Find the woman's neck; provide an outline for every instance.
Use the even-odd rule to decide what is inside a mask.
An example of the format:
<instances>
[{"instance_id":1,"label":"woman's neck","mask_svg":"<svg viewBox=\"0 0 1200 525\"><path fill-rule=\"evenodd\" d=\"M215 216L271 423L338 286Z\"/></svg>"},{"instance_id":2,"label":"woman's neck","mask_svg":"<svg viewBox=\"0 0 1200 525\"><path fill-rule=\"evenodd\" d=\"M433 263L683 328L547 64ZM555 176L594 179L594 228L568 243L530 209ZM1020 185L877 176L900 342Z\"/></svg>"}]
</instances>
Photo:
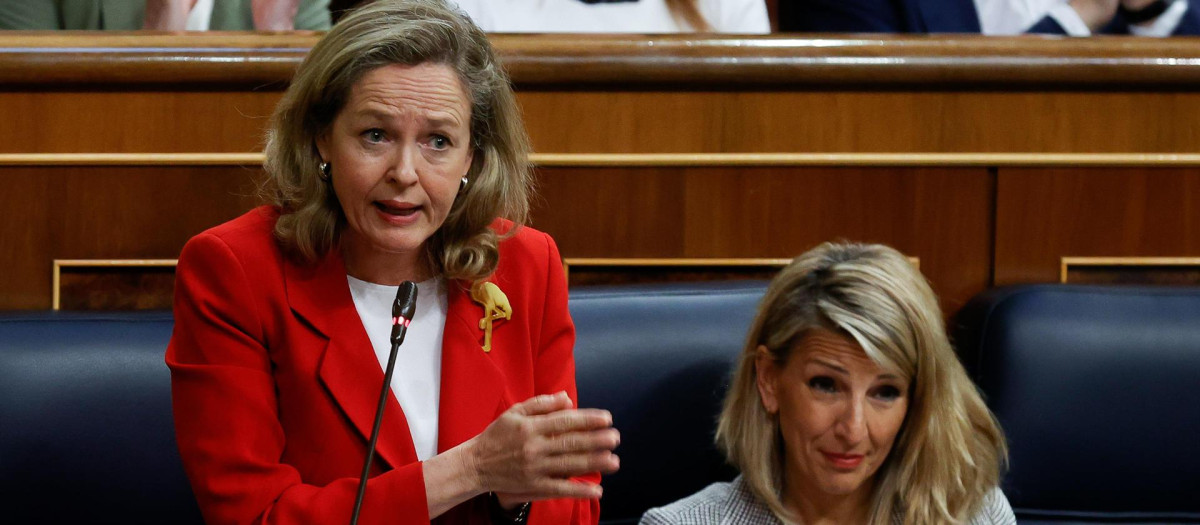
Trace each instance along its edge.
<instances>
[{"instance_id":1,"label":"woman's neck","mask_svg":"<svg viewBox=\"0 0 1200 525\"><path fill-rule=\"evenodd\" d=\"M360 280L377 284L395 286L405 281L422 282L434 276L424 249L401 253L383 253L347 238L339 247L348 275Z\"/></svg>"},{"instance_id":2,"label":"woman's neck","mask_svg":"<svg viewBox=\"0 0 1200 525\"><path fill-rule=\"evenodd\" d=\"M870 504L871 488L869 480L852 493L843 495L831 495L802 483L786 483L782 496L784 507L795 515L800 518L800 522L806 525L857 524L867 523L870 516Z\"/></svg>"}]
</instances>

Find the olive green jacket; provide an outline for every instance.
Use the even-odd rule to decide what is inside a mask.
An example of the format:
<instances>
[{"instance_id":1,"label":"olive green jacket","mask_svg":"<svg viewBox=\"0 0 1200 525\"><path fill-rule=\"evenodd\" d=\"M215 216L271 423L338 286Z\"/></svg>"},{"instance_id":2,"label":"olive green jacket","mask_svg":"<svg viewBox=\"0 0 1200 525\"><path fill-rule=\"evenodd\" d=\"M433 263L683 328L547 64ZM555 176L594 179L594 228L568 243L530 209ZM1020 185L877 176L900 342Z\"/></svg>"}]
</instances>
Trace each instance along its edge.
<instances>
[{"instance_id":1,"label":"olive green jacket","mask_svg":"<svg viewBox=\"0 0 1200 525\"><path fill-rule=\"evenodd\" d=\"M0 0L0 30L15 29L46 30L62 29L75 30L133 30L142 29L146 2L137 0ZM210 30L254 30L250 0L214 0ZM326 30L331 26L330 0L301 0L295 22L295 29Z\"/></svg>"}]
</instances>

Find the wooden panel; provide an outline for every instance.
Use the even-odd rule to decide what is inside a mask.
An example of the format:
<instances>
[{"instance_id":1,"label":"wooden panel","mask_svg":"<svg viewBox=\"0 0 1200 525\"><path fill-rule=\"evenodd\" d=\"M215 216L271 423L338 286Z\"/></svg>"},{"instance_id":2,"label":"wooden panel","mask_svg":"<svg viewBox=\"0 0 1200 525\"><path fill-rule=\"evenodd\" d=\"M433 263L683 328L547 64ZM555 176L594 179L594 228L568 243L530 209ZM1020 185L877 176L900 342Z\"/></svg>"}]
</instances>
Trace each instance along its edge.
<instances>
[{"instance_id":1,"label":"wooden panel","mask_svg":"<svg viewBox=\"0 0 1200 525\"><path fill-rule=\"evenodd\" d=\"M714 258L692 259L668 258L651 259L643 258L624 259L614 258L566 258L564 264L569 286L645 283L747 280L769 280L792 260L785 258Z\"/></svg>"},{"instance_id":2,"label":"wooden panel","mask_svg":"<svg viewBox=\"0 0 1200 525\"><path fill-rule=\"evenodd\" d=\"M986 169L854 168L608 168L563 168L539 169L542 199L534 212L534 225L554 235L564 257L751 257L790 258L826 240L845 240L886 243L921 261L921 270L929 276L949 312L989 284L992 180Z\"/></svg>"},{"instance_id":3,"label":"wooden panel","mask_svg":"<svg viewBox=\"0 0 1200 525\"><path fill-rule=\"evenodd\" d=\"M277 92L105 92L66 92L54 91L32 92L0 92L0 153L133 152L251 152L261 150L266 123L281 93Z\"/></svg>"},{"instance_id":4,"label":"wooden panel","mask_svg":"<svg viewBox=\"0 0 1200 525\"><path fill-rule=\"evenodd\" d=\"M668 168L625 169L615 168L543 168L538 170L539 194L532 211L533 225L554 235L564 257L686 257L681 232L685 220L683 191L686 175L685 170Z\"/></svg>"},{"instance_id":5,"label":"wooden panel","mask_svg":"<svg viewBox=\"0 0 1200 525\"><path fill-rule=\"evenodd\" d=\"M211 226L233 218L256 203L254 179L261 173L257 167L83 167L0 167L0 182L6 190L0 193L0 207L7 218L0 225L0 285L0 309L43 308L51 307L51 274L53 259L152 259L177 257L186 239Z\"/></svg>"},{"instance_id":6,"label":"wooden panel","mask_svg":"<svg viewBox=\"0 0 1200 525\"><path fill-rule=\"evenodd\" d=\"M0 168L0 213L4 217L0 222L0 309L44 309L50 307L52 256L53 251L51 229L48 223L52 209L62 213L67 211L55 203L63 187L50 177L43 176L39 173L30 173L30 168Z\"/></svg>"},{"instance_id":7,"label":"wooden panel","mask_svg":"<svg viewBox=\"0 0 1200 525\"><path fill-rule=\"evenodd\" d=\"M1200 174L1194 170L1162 168L1077 169L1063 168L1006 168L999 171L997 189L995 268L994 280L997 285L1037 282L1055 282L1060 279L1060 258L1079 256L1102 257L1200 257Z\"/></svg>"},{"instance_id":8,"label":"wooden panel","mask_svg":"<svg viewBox=\"0 0 1200 525\"><path fill-rule=\"evenodd\" d=\"M519 93L536 151L543 153L766 152L1161 152L1181 153L1200 151L1200 119L1178 117L1200 113L1200 93L1004 92L961 92L790 91L784 92L529 92Z\"/></svg>"},{"instance_id":9,"label":"wooden panel","mask_svg":"<svg viewBox=\"0 0 1200 525\"><path fill-rule=\"evenodd\" d=\"M59 308L63 310L127 310L170 309L172 305L175 272L173 267L75 267L64 269L61 275Z\"/></svg>"},{"instance_id":10,"label":"wooden panel","mask_svg":"<svg viewBox=\"0 0 1200 525\"><path fill-rule=\"evenodd\" d=\"M564 91L518 93L536 151L543 153L898 152L1036 152L1183 153L1200 151L1200 120L1175 118L1182 114L1200 114L1200 93L1070 93L774 92L598 92ZM0 91L0 153L105 152L248 152L260 150L266 123L279 92L57 92L17 93ZM55 130L35 134L28 130Z\"/></svg>"}]
</instances>

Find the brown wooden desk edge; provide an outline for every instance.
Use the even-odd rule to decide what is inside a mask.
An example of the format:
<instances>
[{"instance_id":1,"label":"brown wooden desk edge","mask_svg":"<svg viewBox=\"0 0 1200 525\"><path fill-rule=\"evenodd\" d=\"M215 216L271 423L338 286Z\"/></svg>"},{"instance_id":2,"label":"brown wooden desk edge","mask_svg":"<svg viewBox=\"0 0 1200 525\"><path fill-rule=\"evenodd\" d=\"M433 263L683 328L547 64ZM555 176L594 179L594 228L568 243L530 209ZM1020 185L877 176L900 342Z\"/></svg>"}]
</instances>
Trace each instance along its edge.
<instances>
[{"instance_id":1,"label":"brown wooden desk edge","mask_svg":"<svg viewBox=\"0 0 1200 525\"><path fill-rule=\"evenodd\" d=\"M639 89L697 89L724 88L803 89L849 86L895 89L916 86L976 89L1007 87L1023 89L1196 89L1200 84L1200 40L1192 38L1157 39L1126 37L1059 38L1042 36L988 37L973 35L906 36L778 34L762 36L669 35L493 35L493 40L516 83L526 89L542 86L614 86ZM115 86L228 85L283 86L320 34L223 33L154 33L0 32L0 80L6 91L25 86L67 89L82 86L108 85Z\"/></svg>"}]
</instances>

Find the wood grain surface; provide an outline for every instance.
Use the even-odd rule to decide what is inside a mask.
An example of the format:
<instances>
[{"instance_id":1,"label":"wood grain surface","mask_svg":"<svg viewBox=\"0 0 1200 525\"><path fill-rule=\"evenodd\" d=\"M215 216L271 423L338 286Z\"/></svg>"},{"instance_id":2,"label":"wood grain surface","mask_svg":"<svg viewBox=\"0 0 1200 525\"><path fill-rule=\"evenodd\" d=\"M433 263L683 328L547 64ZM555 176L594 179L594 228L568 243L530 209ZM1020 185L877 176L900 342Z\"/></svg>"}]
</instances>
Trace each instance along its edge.
<instances>
[{"instance_id":1,"label":"wood grain surface","mask_svg":"<svg viewBox=\"0 0 1200 525\"><path fill-rule=\"evenodd\" d=\"M996 215L996 261L994 284L999 285L1029 282L1058 282L1062 257L1200 257L1200 173L1190 169L1136 169L1005 168L998 172Z\"/></svg>"},{"instance_id":2,"label":"wood grain surface","mask_svg":"<svg viewBox=\"0 0 1200 525\"><path fill-rule=\"evenodd\" d=\"M0 167L0 179L5 185L0 194L0 208L7 218L0 223L0 280L0 309L43 309L51 306L51 276L54 259L164 259L177 257L184 243L195 234L234 217L257 203L255 181L261 170L251 167Z\"/></svg>"}]
</instances>

